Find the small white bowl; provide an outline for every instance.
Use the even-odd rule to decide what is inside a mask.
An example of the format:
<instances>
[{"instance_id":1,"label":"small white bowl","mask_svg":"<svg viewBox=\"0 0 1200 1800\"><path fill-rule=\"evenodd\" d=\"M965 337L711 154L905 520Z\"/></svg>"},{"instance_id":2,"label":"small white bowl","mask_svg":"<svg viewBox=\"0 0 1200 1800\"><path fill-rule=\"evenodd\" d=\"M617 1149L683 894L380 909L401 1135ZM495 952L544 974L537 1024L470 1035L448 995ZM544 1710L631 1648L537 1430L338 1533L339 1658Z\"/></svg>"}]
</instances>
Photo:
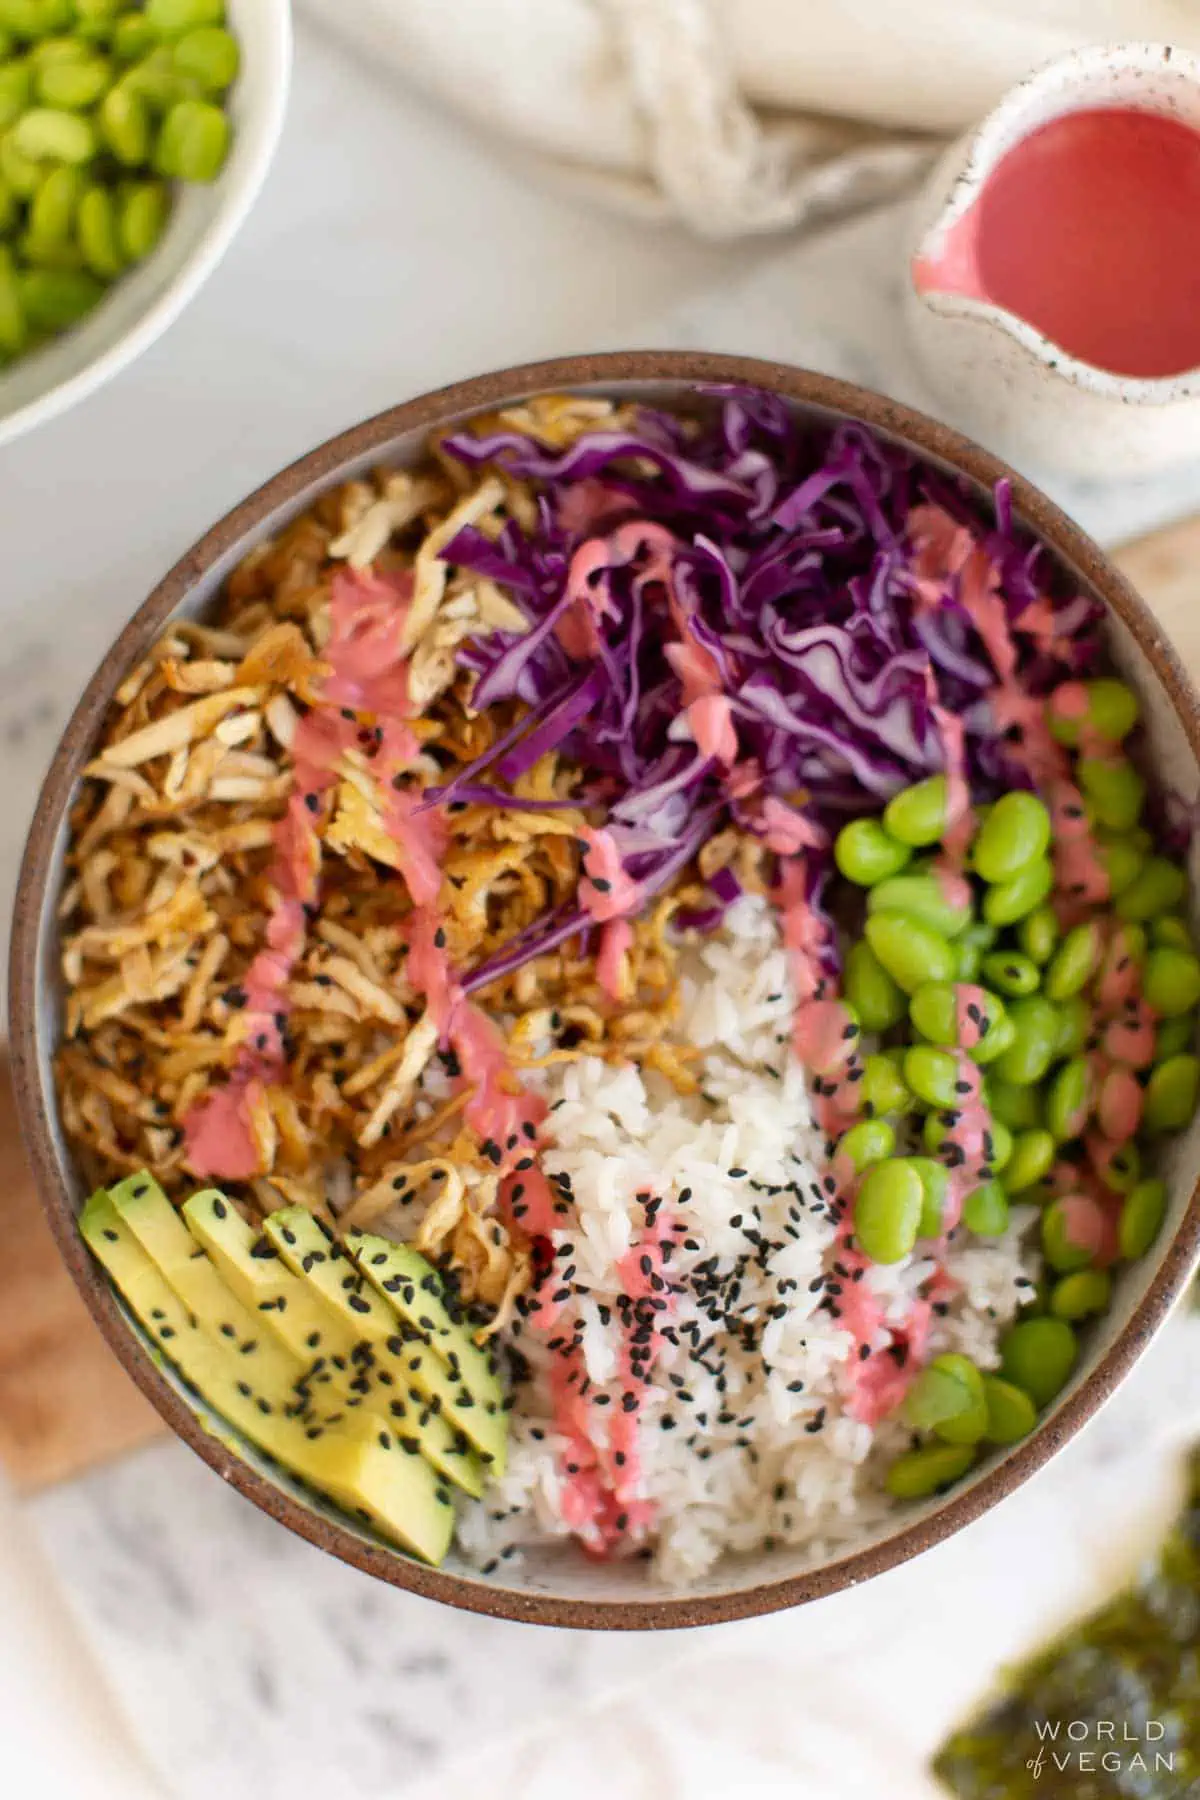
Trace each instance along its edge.
<instances>
[{"instance_id":1,"label":"small white bowl","mask_svg":"<svg viewBox=\"0 0 1200 1800\"><path fill-rule=\"evenodd\" d=\"M130 364L172 324L222 258L260 190L281 132L290 76L292 45L290 0L227 0L228 21L241 46L241 71L228 99L233 135L228 161L216 183L182 185L163 239L147 260L116 283L97 308L78 326L0 373L0 446L62 413Z\"/></svg>"}]
</instances>

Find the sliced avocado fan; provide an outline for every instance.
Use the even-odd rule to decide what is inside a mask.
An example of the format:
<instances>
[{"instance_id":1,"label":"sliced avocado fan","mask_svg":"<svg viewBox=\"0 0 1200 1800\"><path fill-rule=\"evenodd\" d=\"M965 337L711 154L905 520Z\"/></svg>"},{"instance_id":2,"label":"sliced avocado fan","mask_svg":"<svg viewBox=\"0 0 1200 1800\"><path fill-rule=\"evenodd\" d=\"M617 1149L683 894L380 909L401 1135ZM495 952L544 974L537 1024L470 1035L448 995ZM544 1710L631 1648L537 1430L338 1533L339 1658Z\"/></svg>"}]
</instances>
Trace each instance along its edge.
<instances>
[{"instance_id":1,"label":"sliced avocado fan","mask_svg":"<svg viewBox=\"0 0 1200 1800\"><path fill-rule=\"evenodd\" d=\"M490 1402L499 1407L503 1400L502 1388L489 1358L448 1310L443 1298L444 1286L435 1268L414 1248L353 1227L346 1233L346 1247L360 1270L402 1319L428 1335L432 1345L453 1372L460 1375L479 1406Z\"/></svg>"},{"instance_id":2,"label":"sliced avocado fan","mask_svg":"<svg viewBox=\"0 0 1200 1800\"><path fill-rule=\"evenodd\" d=\"M351 1331L370 1341L381 1368L419 1389L429 1405L469 1438L495 1478L505 1469L508 1418L497 1385L478 1395L463 1373L463 1353L474 1348L466 1331L449 1320L455 1335L453 1341L412 1323L394 1308L391 1293L386 1300L373 1290L342 1248L329 1237L318 1220L303 1207L291 1206L268 1215L263 1231L293 1274L305 1280Z\"/></svg>"},{"instance_id":3,"label":"sliced avocado fan","mask_svg":"<svg viewBox=\"0 0 1200 1800\"><path fill-rule=\"evenodd\" d=\"M183 1378L238 1430L286 1468L408 1550L434 1564L443 1560L451 1540L455 1516L449 1490L422 1455L407 1452L395 1435L365 1414L348 1415L338 1427L306 1424L289 1415L290 1394L263 1393L248 1377L258 1366L205 1333L121 1217L110 1195L102 1189L87 1202L80 1217L80 1231L161 1353L177 1367Z\"/></svg>"},{"instance_id":4,"label":"sliced avocado fan","mask_svg":"<svg viewBox=\"0 0 1200 1800\"><path fill-rule=\"evenodd\" d=\"M326 1380L347 1409L361 1409L381 1419L404 1437L417 1437L422 1452L434 1466L474 1498L481 1495L487 1475L463 1431L446 1418L430 1410L429 1399L413 1385L408 1371L381 1367L375 1347L331 1309L305 1280L291 1272L268 1239L258 1236L229 1200L216 1189L205 1189L190 1197L181 1208L186 1229L172 1213L173 1221L188 1241L201 1245L220 1279L281 1345L313 1366L313 1381Z\"/></svg>"}]
</instances>

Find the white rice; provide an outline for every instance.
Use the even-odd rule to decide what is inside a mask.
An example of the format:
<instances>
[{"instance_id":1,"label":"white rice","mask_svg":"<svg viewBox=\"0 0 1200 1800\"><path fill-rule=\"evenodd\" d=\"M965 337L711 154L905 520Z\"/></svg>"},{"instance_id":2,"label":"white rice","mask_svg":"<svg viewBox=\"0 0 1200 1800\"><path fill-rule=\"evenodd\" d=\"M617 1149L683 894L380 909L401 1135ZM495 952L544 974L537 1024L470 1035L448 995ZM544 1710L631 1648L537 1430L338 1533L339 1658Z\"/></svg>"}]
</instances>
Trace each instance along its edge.
<instances>
[{"instance_id":1,"label":"white rice","mask_svg":"<svg viewBox=\"0 0 1200 1800\"><path fill-rule=\"evenodd\" d=\"M771 1542L803 1546L815 1561L846 1545L889 1510L880 1477L889 1457L907 1446L907 1432L895 1421L873 1428L851 1418L842 1404L853 1338L821 1304L837 1230L821 1186L825 1145L812 1120L806 1078L788 1049L792 999L779 932L767 902L746 897L730 910L721 931L703 942L683 980L678 1040L702 1049L702 1099L682 1100L660 1076L587 1058L541 1072L555 1144L542 1158L548 1174L569 1176L573 1206L554 1238L558 1279L572 1291L552 1332L570 1334L577 1321L592 1394L609 1393L611 1406L592 1411L590 1433L600 1441L620 1395L621 1326L611 1309L624 1288L618 1265L644 1227L642 1193L661 1197L662 1212L687 1226L665 1272L682 1287L668 1319L675 1338L660 1345L640 1410L640 1497L655 1509L656 1525L647 1541L662 1579L681 1585L705 1573L724 1552L751 1551ZM468 1558L484 1568L529 1540L568 1537L563 1505L567 1445L555 1429L545 1334L518 1320L512 1340L532 1366L514 1407L508 1472L460 1518L459 1542ZM933 1349L961 1349L985 1368L997 1365L997 1337L1012 1317L1037 1260L1023 1241L1032 1213L1022 1208L1003 1240L952 1242L945 1265L963 1288L934 1327ZM892 1321L900 1322L933 1264L915 1256L898 1265L871 1267L865 1279ZM715 1324L695 1290L713 1287L711 1257L723 1286L723 1317Z\"/></svg>"}]
</instances>

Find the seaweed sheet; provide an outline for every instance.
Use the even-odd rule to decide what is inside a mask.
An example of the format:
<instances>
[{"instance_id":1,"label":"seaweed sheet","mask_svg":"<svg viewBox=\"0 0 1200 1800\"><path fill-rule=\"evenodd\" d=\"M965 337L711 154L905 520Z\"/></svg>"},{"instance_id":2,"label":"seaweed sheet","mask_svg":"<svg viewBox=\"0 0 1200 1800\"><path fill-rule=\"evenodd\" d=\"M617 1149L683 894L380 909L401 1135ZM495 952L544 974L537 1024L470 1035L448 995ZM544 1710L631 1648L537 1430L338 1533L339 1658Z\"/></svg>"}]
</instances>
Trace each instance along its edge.
<instances>
[{"instance_id":1,"label":"seaweed sheet","mask_svg":"<svg viewBox=\"0 0 1200 1800\"><path fill-rule=\"evenodd\" d=\"M933 1761L936 1775L960 1800L1200 1800L1200 1453L1192 1458L1188 1503L1153 1568L1137 1583L1010 1675L1004 1695L970 1725L950 1736Z\"/></svg>"}]
</instances>

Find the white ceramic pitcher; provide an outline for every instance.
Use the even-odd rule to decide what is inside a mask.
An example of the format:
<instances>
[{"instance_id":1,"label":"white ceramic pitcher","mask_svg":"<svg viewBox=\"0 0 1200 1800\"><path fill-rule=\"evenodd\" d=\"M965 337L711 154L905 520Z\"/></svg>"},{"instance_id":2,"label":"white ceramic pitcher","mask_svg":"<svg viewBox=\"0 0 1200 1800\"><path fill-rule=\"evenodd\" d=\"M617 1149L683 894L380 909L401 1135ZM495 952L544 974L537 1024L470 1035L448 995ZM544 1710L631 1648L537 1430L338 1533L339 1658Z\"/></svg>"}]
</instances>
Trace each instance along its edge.
<instances>
[{"instance_id":1,"label":"white ceramic pitcher","mask_svg":"<svg viewBox=\"0 0 1200 1800\"><path fill-rule=\"evenodd\" d=\"M1110 478L1145 474L1200 454L1200 368L1152 380L1121 376L1076 359L1020 318L990 300L954 290L952 228L971 210L1003 156L1037 128L1066 113L1109 106L1158 112L1200 130L1200 58L1159 43L1095 46L1057 59L1014 88L974 133L949 148L934 169L917 203L905 288L912 341L924 374L955 424L1019 465L1054 467L1078 476Z\"/></svg>"}]
</instances>

